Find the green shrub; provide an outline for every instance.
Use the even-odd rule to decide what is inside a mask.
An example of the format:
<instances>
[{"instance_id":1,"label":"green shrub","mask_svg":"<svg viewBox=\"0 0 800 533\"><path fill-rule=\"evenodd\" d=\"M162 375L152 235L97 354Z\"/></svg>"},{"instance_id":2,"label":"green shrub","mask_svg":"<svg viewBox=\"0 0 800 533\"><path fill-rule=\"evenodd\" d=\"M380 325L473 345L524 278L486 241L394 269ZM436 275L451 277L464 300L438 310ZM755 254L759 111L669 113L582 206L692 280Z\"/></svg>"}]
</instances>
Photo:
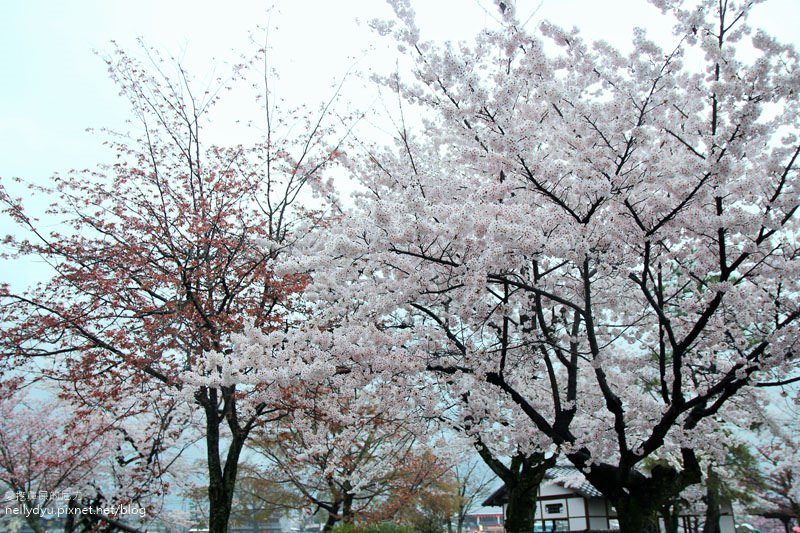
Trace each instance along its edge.
<instances>
[{"instance_id":1,"label":"green shrub","mask_svg":"<svg viewBox=\"0 0 800 533\"><path fill-rule=\"evenodd\" d=\"M333 529L333 533L414 533L414 528L410 526L397 524L390 522L380 522L380 523L360 525L356 525L348 523L338 523Z\"/></svg>"}]
</instances>

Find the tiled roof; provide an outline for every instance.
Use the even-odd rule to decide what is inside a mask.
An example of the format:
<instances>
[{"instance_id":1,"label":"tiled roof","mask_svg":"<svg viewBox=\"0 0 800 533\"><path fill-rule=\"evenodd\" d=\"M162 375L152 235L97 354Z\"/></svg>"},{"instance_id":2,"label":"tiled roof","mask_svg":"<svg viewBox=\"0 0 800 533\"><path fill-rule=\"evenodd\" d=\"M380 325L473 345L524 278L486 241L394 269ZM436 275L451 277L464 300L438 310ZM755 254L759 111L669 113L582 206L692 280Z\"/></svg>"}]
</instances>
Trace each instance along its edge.
<instances>
[{"instance_id":1,"label":"tiled roof","mask_svg":"<svg viewBox=\"0 0 800 533\"><path fill-rule=\"evenodd\" d=\"M589 483L588 483L583 475L577 468L570 466L558 466L548 469L544 477L557 484L574 490L583 496L588 497L602 497L602 493Z\"/></svg>"},{"instance_id":2,"label":"tiled roof","mask_svg":"<svg viewBox=\"0 0 800 533\"><path fill-rule=\"evenodd\" d=\"M548 469L545 475L546 480L574 491L581 496L589 498L602 497L602 493L586 481L584 477L577 468L570 466L558 466ZM487 506L501 506L507 502L507 491L505 485L502 485L481 504Z\"/></svg>"}]
</instances>

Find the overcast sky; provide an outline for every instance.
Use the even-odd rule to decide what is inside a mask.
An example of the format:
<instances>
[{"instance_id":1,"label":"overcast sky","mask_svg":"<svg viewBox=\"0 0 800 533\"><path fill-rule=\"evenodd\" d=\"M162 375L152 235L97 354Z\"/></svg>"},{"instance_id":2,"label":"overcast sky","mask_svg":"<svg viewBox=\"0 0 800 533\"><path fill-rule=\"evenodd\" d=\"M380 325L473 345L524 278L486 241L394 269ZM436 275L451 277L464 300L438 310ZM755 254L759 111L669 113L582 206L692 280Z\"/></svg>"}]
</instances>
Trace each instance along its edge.
<instances>
[{"instance_id":1,"label":"overcast sky","mask_svg":"<svg viewBox=\"0 0 800 533\"><path fill-rule=\"evenodd\" d=\"M259 25L273 27L270 37L274 64L281 70L280 92L315 103L331 95L330 85L355 64L359 69L388 56L374 50L377 40L365 23L372 18L390 16L389 8L380 0L328 0L256 1L140 0L127 2L104 0L3 0L0 4L0 63L2 70L0 105L0 177L18 176L39 181L56 171L89 167L96 159L101 137L85 133L86 127L122 127L129 109L106 74L104 63L93 51L107 52L113 38L125 48L133 48L137 35L169 54L181 57L197 75L207 75L215 62L219 63L251 47L248 35ZM641 25L666 36L670 26L643 0L526 0L518 3L522 19L538 8L528 27L545 18L566 26L576 25L592 38L605 38L621 46L630 40L632 26ZM481 25L491 23L495 14L491 3L474 0L430 0L413 2L419 14L422 29L428 38L467 38ZM786 41L799 39L796 22L800 20L800 0L771 0L759 8L755 22Z\"/></svg>"}]
</instances>

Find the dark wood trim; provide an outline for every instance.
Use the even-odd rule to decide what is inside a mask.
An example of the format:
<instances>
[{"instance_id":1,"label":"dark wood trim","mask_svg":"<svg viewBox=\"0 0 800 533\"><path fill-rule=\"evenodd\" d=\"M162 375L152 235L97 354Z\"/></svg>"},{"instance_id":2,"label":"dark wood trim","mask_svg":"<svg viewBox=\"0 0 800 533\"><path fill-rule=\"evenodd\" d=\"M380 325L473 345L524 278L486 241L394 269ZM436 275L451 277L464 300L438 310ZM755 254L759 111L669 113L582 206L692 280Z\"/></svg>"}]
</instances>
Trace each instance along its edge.
<instances>
[{"instance_id":1,"label":"dark wood trim","mask_svg":"<svg viewBox=\"0 0 800 533\"><path fill-rule=\"evenodd\" d=\"M559 499L570 499L581 498L585 499L585 497L575 492L567 493L561 495L541 496L540 495L538 499L541 501Z\"/></svg>"},{"instance_id":2,"label":"dark wood trim","mask_svg":"<svg viewBox=\"0 0 800 533\"><path fill-rule=\"evenodd\" d=\"M586 521L586 529L587 531L591 529L591 518L592 518L589 513L589 499L587 498L583 498L584 502L584 514Z\"/></svg>"}]
</instances>

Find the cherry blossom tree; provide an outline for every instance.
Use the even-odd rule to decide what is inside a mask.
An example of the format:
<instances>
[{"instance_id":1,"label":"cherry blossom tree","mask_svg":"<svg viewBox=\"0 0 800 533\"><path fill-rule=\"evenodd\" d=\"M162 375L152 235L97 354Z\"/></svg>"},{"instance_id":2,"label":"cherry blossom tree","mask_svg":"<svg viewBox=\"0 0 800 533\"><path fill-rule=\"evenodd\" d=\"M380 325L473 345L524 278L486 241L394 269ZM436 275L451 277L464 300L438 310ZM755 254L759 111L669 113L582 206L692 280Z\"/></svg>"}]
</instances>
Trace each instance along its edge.
<instances>
[{"instance_id":1,"label":"cherry blossom tree","mask_svg":"<svg viewBox=\"0 0 800 533\"><path fill-rule=\"evenodd\" d=\"M745 24L755 2L711 1L684 3L661 0L653 3L676 20L674 44L664 50L639 30L627 55L604 43L586 43L578 33L543 23L537 35L525 31L510 2L498 2L501 28L482 32L473 45L422 42L408 2L393 2L399 21L374 23L411 56L412 79L399 73L382 79L406 108L421 110L423 132L401 126L394 146L365 146L366 156L350 164L365 188L358 201L363 218L351 217L327 252L344 269L336 277L334 314L364 301L351 326L382 340L392 332L401 332L392 344L395 354L374 362L388 371L399 357L436 376L457 397L468 392L477 399L462 418L528 434L527 453L562 453L614 504L624 532L657 531L657 510L702 476L696 451L707 447L730 402L764 376L786 375L797 363L800 281L798 243L799 72L797 52ZM670 456L670 462L644 469L644 459Z\"/></svg>"},{"instance_id":2,"label":"cherry blossom tree","mask_svg":"<svg viewBox=\"0 0 800 533\"><path fill-rule=\"evenodd\" d=\"M105 531L138 531L127 518L139 519L141 524L158 516L169 482L165 472L173 465L151 464L147 461L179 461L181 450L173 443L174 454L155 454L161 441L159 431L140 417L132 425L130 420L120 420L111 413L102 413L52 397L35 399L27 390L18 388L22 379L3 382L0 397L0 410L4 423L0 431L0 479L13 494L6 507L17 507L20 515L34 531L45 531L42 519L48 514L64 519L65 531L72 531L82 523L85 529L100 528ZM124 517L120 513L122 506L137 513ZM134 432L140 430L147 435L140 439ZM93 512L78 511L92 507Z\"/></svg>"},{"instance_id":3,"label":"cherry blossom tree","mask_svg":"<svg viewBox=\"0 0 800 533\"><path fill-rule=\"evenodd\" d=\"M431 453L425 444L426 432L421 429L410 409L403 409L397 401L386 403L384 397L405 393L387 383L375 382L356 388L350 383L337 378L335 382L324 383L295 396L302 399L287 417L265 429L253 442L252 449L267 461L262 475L268 479L288 485L316 512L321 509L328 515L323 529L328 532L339 522L352 524L357 520L362 523L392 519L405 510L436 483L450 469L447 461Z\"/></svg>"},{"instance_id":4,"label":"cherry blossom tree","mask_svg":"<svg viewBox=\"0 0 800 533\"><path fill-rule=\"evenodd\" d=\"M431 382L423 378L417 386L439 391L439 396L430 393L417 399L417 403L428 403L428 409L436 412L436 421L450 434L455 433L458 437L450 439L449 445L456 457L473 456L476 451L479 461L498 479L503 480L506 503L504 512L506 528L515 531L526 531L534 529L536 503L538 496L538 490L547 470L556 464L557 454L542 444L540 436L530 433L530 428L524 423L524 414L514 403L502 398L493 398L490 405L483 395L475 393L483 388L480 382L468 376L463 376L458 382L448 379ZM478 467L476 463L455 464L451 470L455 480L456 490L463 491L475 472ZM461 528L464 515L469 507L464 505L478 497L473 494L469 499L463 494L457 498L458 521L457 528Z\"/></svg>"},{"instance_id":5,"label":"cherry blossom tree","mask_svg":"<svg viewBox=\"0 0 800 533\"><path fill-rule=\"evenodd\" d=\"M12 503L6 502L6 507L16 507L31 529L38 533L44 533L45 529L41 524L42 514L38 510L52 503L52 498L57 498L82 485L91 475L92 467L99 462L105 442L103 436L106 432L93 423L79 424L65 417L63 412L38 402L33 402L21 394L9 394L15 387L10 383L4 383L0 393L0 416L3 422L0 432L0 479L12 493Z\"/></svg>"},{"instance_id":6,"label":"cherry blossom tree","mask_svg":"<svg viewBox=\"0 0 800 533\"><path fill-rule=\"evenodd\" d=\"M800 527L800 430L797 423L800 406L800 391L796 389L784 390L768 407L758 413L761 422L759 436L759 444L756 448L756 456L761 460L763 483L759 503L770 511L777 512L783 516L786 529L793 525Z\"/></svg>"},{"instance_id":7,"label":"cherry blossom tree","mask_svg":"<svg viewBox=\"0 0 800 533\"><path fill-rule=\"evenodd\" d=\"M446 472L438 472L436 477L424 486L410 494L408 500L393 519L393 523L405 525L417 533L442 533L451 531L453 517L458 511L458 499L456 495L458 484L452 471Z\"/></svg>"},{"instance_id":8,"label":"cherry blossom tree","mask_svg":"<svg viewBox=\"0 0 800 533\"><path fill-rule=\"evenodd\" d=\"M315 113L286 108L270 93L271 72L262 93L264 139L249 146L217 146L206 143L210 113L227 86L244 81L249 64L235 65L232 76L198 92L185 69L162 59L155 50L145 49L145 63L117 49L108 60L110 74L130 102L137 129L129 133L103 132L116 157L115 163L54 177L49 185L31 185L31 194L53 201L45 222L39 222L0 183L0 203L17 230L4 239L6 258L38 257L53 268L53 278L22 293L4 285L0 291L2 367L14 372L26 366L66 384L63 393L96 409L120 409L128 399L144 398L161 405L161 437L194 424L207 449L210 531L226 532L241 451L253 428L286 415L282 394L296 379L314 377L304 370L313 366L321 376L330 369L323 356L312 361L305 352L295 352L286 338L305 327L299 297L308 279L304 273L283 269L282 258L298 243L316 234L336 208L329 184L321 176L338 156L329 121L331 101ZM271 337L274 349L254 359L236 341L245 335ZM171 446L167 439L149 451L156 457Z\"/></svg>"}]
</instances>

